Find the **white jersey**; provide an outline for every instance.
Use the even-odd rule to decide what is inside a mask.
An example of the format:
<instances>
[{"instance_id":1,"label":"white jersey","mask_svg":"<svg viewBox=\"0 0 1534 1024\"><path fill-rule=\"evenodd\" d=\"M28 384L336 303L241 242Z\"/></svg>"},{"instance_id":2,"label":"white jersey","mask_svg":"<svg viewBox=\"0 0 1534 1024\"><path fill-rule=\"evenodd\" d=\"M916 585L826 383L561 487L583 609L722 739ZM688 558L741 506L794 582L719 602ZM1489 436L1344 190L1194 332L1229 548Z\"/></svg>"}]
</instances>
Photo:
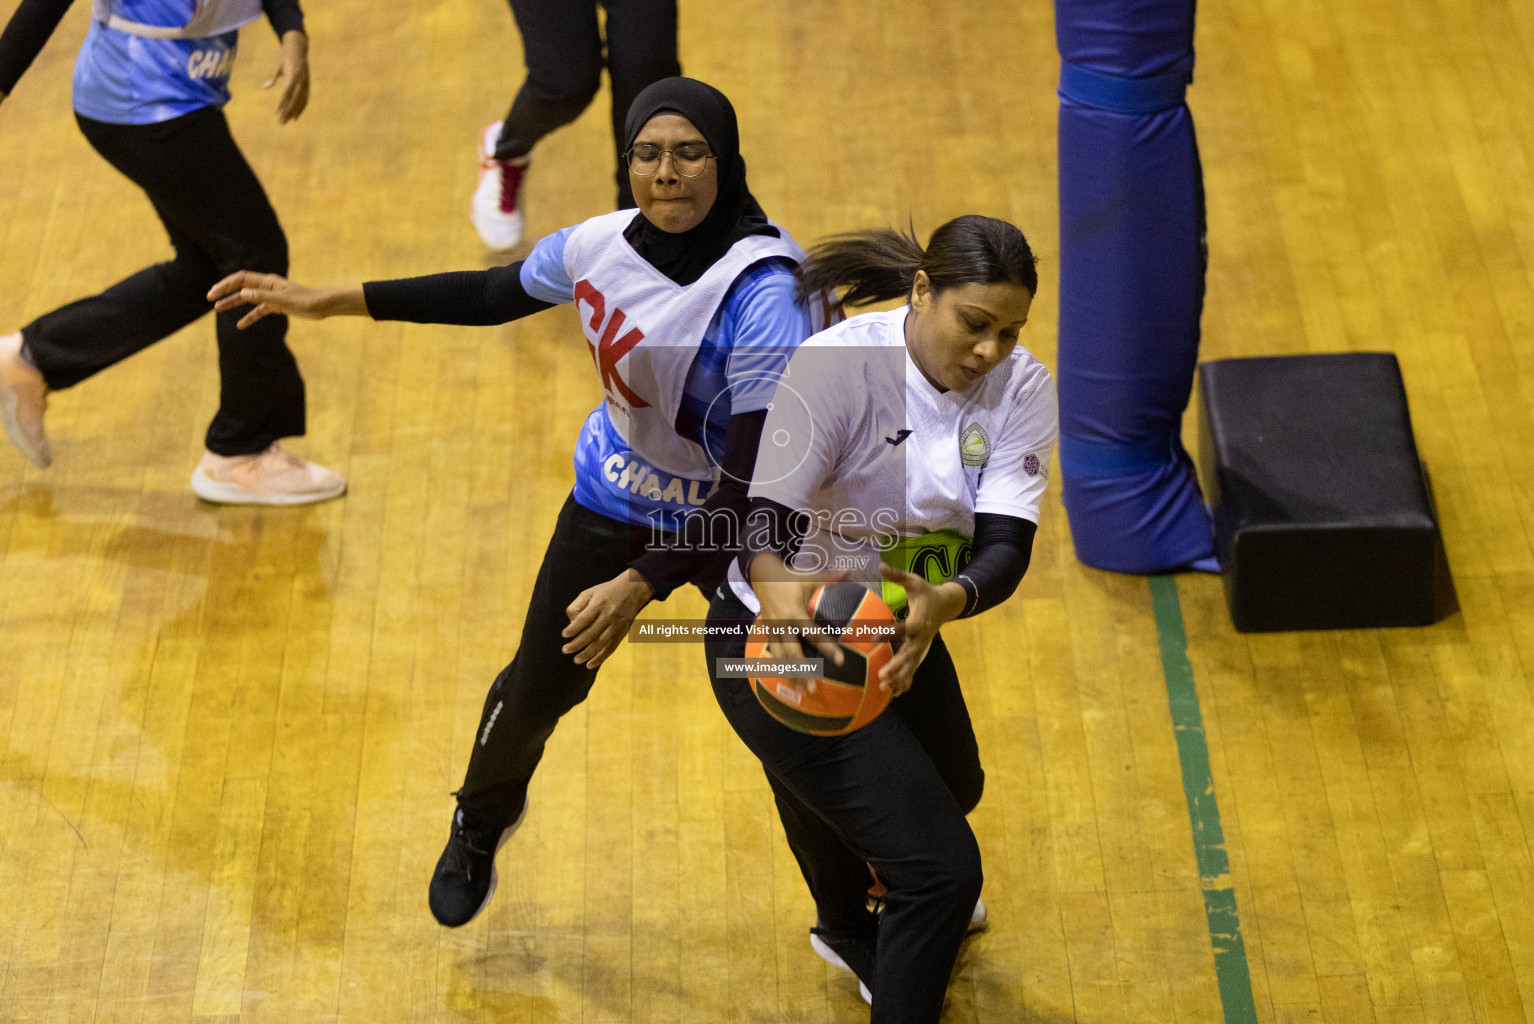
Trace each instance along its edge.
<instances>
[{"instance_id":1,"label":"white jersey","mask_svg":"<svg viewBox=\"0 0 1534 1024\"><path fill-rule=\"evenodd\" d=\"M813 516L812 530L795 559L797 569L848 569L858 581L877 586L880 559L938 582L952 578L967 560L977 511L1037 521L1059 423L1055 384L1043 365L1019 345L1004 362L964 391L939 391L912 361L903 338L908 306L896 310L858 315L810 338L796 352L769 408L750 493ZM760 608L736 564L731 564L731 589L752 610ZM905 600L900 588L884 588L886 599Z\"/></svg>"},{"instance_id":2,"label":"white jersey","mask_svg":"<svg viewBox=\"0 0 1534 1024\"><path fill-rule=\"evenodd\" d=\"M576 227L565 242L563 259L589 348L600 372L608 416L625 443L661 472L680 479L713 483L716 463L702 445L678 432L676 425L687 377L710 323L733 283L747 267L774 256L801 262L805 254L783 228L779 237L756 235L740 239L693 284L679 286L642 258L623 238L623 231L636 216L633 210L624 210L590 219Z\"/></svg>"}]
</instances>

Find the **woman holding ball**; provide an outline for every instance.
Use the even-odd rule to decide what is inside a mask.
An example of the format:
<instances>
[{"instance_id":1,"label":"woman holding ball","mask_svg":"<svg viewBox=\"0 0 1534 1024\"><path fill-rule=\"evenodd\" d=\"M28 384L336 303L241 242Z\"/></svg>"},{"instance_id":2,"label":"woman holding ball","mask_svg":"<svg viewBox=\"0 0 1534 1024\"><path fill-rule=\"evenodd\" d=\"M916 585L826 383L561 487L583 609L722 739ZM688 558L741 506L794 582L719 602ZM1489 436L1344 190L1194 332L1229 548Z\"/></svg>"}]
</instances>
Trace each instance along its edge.
<instances>
[{"instance_id":1,"label":"woman holding ball","mask_svg":"<svg viewBox=\"0 0 1534 1024\"><path fill-rule=\"evenodd\" d=\"M818 907L811 943L824 958L859 975L876 1024L937 1022L959 947L976 909L982 881L979 848L964 816L980 799L984 778L973 728L940 626L984 611L1011 596L1028 565L1058 421L1054 384L1045 368L1017 343L1038 285L1033 253L1019 229L996 219L966 215L941 226L926 246L893 230L836 236L813 249L797 271L802 295L844 287L847 306L906 297L907 306L856 316L814 336L797 350L768 412L755 466L743 549L711 606L710 623L805 622L808 598L820 582L850 576L883 591L887 603L904 619L904 641L874 682L894 696L887 711L859 730L831 737L798 733L767 713L744 679L720 677L718 659L738 659L746 636L708 644L707 657L717 699L735 730L764 764L790 843ZM886 889L880 914L866 906L870 866ZM768 645L770 658L797 658L804 650L791 636ZM842 656L834 644L817 638L813 645L833 661Z\"/></svg>"}]
</instances>

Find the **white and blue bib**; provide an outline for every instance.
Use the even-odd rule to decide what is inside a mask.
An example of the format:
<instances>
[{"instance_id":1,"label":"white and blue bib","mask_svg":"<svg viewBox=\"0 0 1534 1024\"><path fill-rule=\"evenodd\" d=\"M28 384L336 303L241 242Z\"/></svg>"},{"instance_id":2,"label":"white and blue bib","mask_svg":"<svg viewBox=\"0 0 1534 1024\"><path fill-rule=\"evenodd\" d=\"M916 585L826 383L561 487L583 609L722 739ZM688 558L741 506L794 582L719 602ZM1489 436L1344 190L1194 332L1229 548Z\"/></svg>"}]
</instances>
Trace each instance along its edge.
<instances>
[{"instance_id":1,"label":"white and blue bib","mask_svg":"<svg viewBox=\"0 0 1534 1024\"><path fill-rule=\"evenodd\" d=\"M682 287L664 276L634 251L622 234L637 213L627 210L595 218L540 240L520 273L527 292L546 301L575 303L604 399L585 421L575 453L575 497L580 504L616 519L671 529L688 510L702 505L716 484L725 426L731 415L765 409L793 350L830 315L820 303L811 311L795 303L792 269L803 257L802 249L780 228L781 237L751 236L740 240L696 282Z\"/></svg>"}]
</instances>

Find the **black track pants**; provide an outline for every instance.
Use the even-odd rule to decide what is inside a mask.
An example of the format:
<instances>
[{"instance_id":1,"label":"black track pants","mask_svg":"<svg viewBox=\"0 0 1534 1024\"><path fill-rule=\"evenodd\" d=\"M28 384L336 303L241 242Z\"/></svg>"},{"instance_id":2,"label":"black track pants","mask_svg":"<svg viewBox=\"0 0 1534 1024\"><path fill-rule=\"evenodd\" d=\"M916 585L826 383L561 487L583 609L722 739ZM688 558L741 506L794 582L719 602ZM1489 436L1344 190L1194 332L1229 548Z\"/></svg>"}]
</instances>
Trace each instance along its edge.
<instances>
[{"instance_id":1,"label":"black track pants","mask_svg":"<svg viewBox=\"0 0 1534 1024\"><path fill-rule=\"evenodd\" d=\"M42 316L22 329L26 352L52 390L70 387L173 333L212 310L205 293L226 274L242 269L286 275L289 254L284 233L261 185L233 139L221 109L207 107L161 123L145 125L110 124L76 116L83 134L100 154L146 193L169 234L176 257L138 272L95 296L75 301ZM235 327L248 306L216 315L221 380L220 407L205 435L208 450L228 456L258 453L279 438L303 434L305 427L305 391L296 361L285 343L287 318L270 315L243 332Z\"/></svg>"},{"instance_id":2,"label":"black track pants","mask_svg":"<svg viewBox=\"0 0 1534 1024\"><path fill-rule=\"evenodd\" d=\"M602 0L606 15L605 49L595 0L509 0L523 43L527 75L505 120L495 155L502 160L525 156L543 136L578 117L597 94L603 65L608 69L612 90L612 118L617 168L618 208L635 206L622 160L624 120L634 97L651 82L681 74L677 54L677 0Z\"/></svg>"},{"instance_id":3,"label":"black track pants","mask_svg":"<svg viewBox=\"0 0 1534 1024\"><path fill-rule=\"evenodd\" d=\"M717 700L735 731L764 764L789 842L815 900L821 924L836 930L856 930L866 919L864 905L871 864L886 887L884 909L879 918L872 1024L935 1024L940 1017L946 988L982 884L980 852L964 816L979 802L984 779L973 729L951 658L939 636L916 673L911 689L866 727L841 737L816 737L793 731L766 714L744 679L717 677L715 659L741 657L744 639L710 642L704 646ZM710 624L750 621L754 615L726 591L716 594L710 609Z\"/></svg>"},{"instance_id":4,"label":"black track pants","mask_svg":"<svg viewBox=\"0 0 1534 1024\"><path fill-rule=\"evenodd\" d=\"M566 609L582 591L618 576L643 551L651 537L650 528L618 521L583 507L571 496L562 508L533 588L518 648L511 663L495 678L486 699L458 803L468 816L484 826L505 827L520 810L531 778L559 718L587 698L598 671L575 663L573 656L560 652L568 640L560 634L570 624Z\"/></svg>"}]
</instances>

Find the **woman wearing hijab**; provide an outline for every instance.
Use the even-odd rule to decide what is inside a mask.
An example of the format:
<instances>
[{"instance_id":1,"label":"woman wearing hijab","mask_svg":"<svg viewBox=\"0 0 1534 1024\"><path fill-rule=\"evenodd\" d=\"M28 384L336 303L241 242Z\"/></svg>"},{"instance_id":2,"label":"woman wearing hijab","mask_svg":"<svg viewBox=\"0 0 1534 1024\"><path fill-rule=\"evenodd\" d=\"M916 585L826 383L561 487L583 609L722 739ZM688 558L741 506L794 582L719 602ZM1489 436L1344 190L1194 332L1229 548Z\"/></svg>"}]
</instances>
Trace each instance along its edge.
<instances>
[{"instance_id":1,"label":"woman wearing hijab","mask_svg":"<svg viewBox=\"0 0 1534 1024\"><path fill-rule=\"evenodd\" d=\"M626 118L626 161L638 208L595 217L540 240L526 261L485 271L458 272L330 290L306 288L272 275L241 272L211 291L219 309L252 304L241 325L278 313L308 317L367 315L380 320L484 325L505 323L561 303L576 303L605 397L586 420L576 446L574 490L561 512L537 578L518 651L489 689L447 845L429 887L431 911L444 926L465 925L486 906L495 886L494 856L525 813L529 781L558 719L586 697L602 661L616 648L640 608L692 580L708 595L723 578L731 544L697 544L712 526L744 508L766 410L787 357L830 313L824 304L813 312L797 300L793 269L804 254L786 233L768 220L747 187L734 110L724 94L696 80L674 77L655 83L638 94Z\"/></svg>"}]
</instances>

